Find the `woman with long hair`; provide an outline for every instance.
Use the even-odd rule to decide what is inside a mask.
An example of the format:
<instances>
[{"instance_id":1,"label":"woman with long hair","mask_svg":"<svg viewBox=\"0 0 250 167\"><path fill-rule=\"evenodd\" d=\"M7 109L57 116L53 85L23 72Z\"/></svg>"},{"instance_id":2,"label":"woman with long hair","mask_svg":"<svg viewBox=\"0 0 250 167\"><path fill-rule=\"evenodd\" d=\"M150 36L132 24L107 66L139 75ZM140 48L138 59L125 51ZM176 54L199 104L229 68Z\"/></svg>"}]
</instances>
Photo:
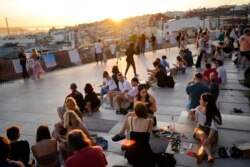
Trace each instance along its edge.
<instances>
[{"instance_id":1,"label":"woman with long hair","mask_svg":"<svg viewBox=\"0 0 250 167\"><path fill-rule=\"evenodd\" d=\"M36 49L32 49L32 52L31 57L32 61L33 77L36 78L40 78L41 73L42 74L45 74L45 72L41 64L40 57Z\"/></svg>"},{"instance_id":2,"label":"woman with long hair","mask_svg":"<svg viewBox=\"0 0 250 167\"><path fill-rule=\"evenodd\" d=\"M137 102L141 102L146 106L146 110L147 116L148 118L155 119L153 123L155 126L156 122L156 120L154 117L154 112L156 112L157 111L156 102L155 98L151 95L148 92L148 86L145 84L140 84L138 87L138 92L137 96L134 97L134 108ZM122 128L119 133L112 137L112 140L116 142L117 141L121 141L119 140L125 139L125 131L129 129L128 118L128 117L133 116L131 117L135 116L135 112L129 112L126 116L124 120L124 122Z\"/></svg>"},{"instance_id":3,"label":"woman with long hair","mask_svg":"<svg viewBox=\"0 0 250 167\"><path fill-rule=\"evenodd\" d=\"M85 94L86 110L89 115L92 115L92 111L99 111L100 105L101 107L101 102L99 98L98 98L96 93L95 93L93 88L91 84L89 83L88 82L85 86L84 90L86 95Z\"/></svg>"},{"instance_id":4,"label":"woman with long hair","mask_svg":"<svg viewBox=\"0 0 250 167\"><path fill-rule=\"evenodd\" d=\"M103 96L109 92L110 91L115 91L119 90L117 88L117 86L115 82L111 76L108 75L110 74L106 71L104 71L103 74L103 84L99 86L103 87L101 89L101 94L100 92L101 96L101 102L103 102Z\"/></svg>"},{"instance_id":5,"label":"woman with long hair","mask_svg":"<svg viewBox=\"0 0 250 167\"><path fill-rule=\"evenodd\" d=\"M102 148L99 146L92 146L92 142L90 138L80 130L72 130L67 136L67 143L69 151L73 153L74 154L67 158L66 163L66 167L77 167L81 166L96 167L104 167L107 165L107 161L104 153Z\"/></svg>"},{"instance_id":6,"label":"woman with long hair","mask_svg":"<svg viewBox=\"0 0 250 167\"><path fill-rule=\"evenodd\" d=\"M152 131L153 123L153 119L149 118L148 117L147 113L148 111L148 107L142 102L138 101L135 105L134 109L135 111L135 115L133 116L128 117L129 128L130 134L130 140L134 141L135 143L130 146L126 149L125 156L130 164L135 167L145 166L147 167L151 167L155 166L155 162L154 155L149 144L150 132Z\"/></svg>"},{"instance_id":7,"label":"woman with long hair","mask_svg":"<svg viewBox=\"0 0 250 167\"><path fill-rule=\"evenodd\" d=\"M201 146L198 151L196 155L197 161L197 163L201 163L202 159L206 153L208 158L208 162L209 162L213 163L214 159L211 152L211 147L217 142L218 138L218 130L217 125L222 125L222 120L221 115L217 107L216 106L215 100L213 95L209 93L205 93L201 95L200 101L200 105L195 108L196 109L191 109L190 114L191 120L197 120L198 123L194 131L194 137L201 141Z\"/></svg>"},{"instance_id":8,"label":"woman with long hair","mask_svg":"<svg viewBox=\"0 0 250 167\"><path fill-rule=\"evenodd\" d=\"M65 112L64 112L58 111L58 114L61 120L62 122L63 120L63 116L66 111L72 110L73 111L78 115L81 120L82 118L82 113L79 108L76 101L73 97L67 97L65 101L65 102L64 106L66 110L65 111Z\"/></svg>"},{"instance_id":9,"label":"woman with long hair","mask_svg":"<svg viewBox=\"0 0 250 167\"><path fill-rule=\"evenodd\" d=\"M60 164L58 160L58 151L57 142L56 140L51 138L50 132L48 126L46 125L40 125L37 130L36 139L36 144L34 144L31 148L32 152L40 167L56 167L60 166Z\"/></svg>"}]
</instances>

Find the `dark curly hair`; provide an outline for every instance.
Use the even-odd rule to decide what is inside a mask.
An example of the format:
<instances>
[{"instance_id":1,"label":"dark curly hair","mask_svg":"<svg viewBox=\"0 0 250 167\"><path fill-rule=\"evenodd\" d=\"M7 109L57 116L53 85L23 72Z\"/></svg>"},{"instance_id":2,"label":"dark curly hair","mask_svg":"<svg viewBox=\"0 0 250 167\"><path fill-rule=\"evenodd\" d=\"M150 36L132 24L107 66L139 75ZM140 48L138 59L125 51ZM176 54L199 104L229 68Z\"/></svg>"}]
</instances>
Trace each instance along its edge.
<instances>
[{"instance_id":1,"label":"dark curly hair","mask_svg":"<svg viewBox=\"0 0 250 167\"><path fill-rule=\"evenodd\" d=\"M84 90L85 92L85 94L89 94L89 93L93 92L93 88L91 84L89 83L88 82L85 86Z\"/></svg>"}]
</instances>

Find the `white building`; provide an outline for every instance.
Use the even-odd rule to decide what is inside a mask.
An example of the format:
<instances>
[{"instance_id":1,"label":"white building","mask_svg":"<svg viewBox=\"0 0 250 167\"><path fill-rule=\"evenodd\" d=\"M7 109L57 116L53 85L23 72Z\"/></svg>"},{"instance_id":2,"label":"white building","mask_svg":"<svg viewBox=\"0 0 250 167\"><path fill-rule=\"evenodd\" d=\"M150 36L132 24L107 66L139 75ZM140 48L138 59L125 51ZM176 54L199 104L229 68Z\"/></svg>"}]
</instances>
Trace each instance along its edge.
<instances>
[{"instance_id":1,"label":"white building","mask_svg":"<svg viewBox=\"0 0 250 167\"><path fill-rule=\"evenodd\" d=\"M164 23L164 27L163 28L164 34L166 34L166 32L173 33L171 32L182 30L180 29L188 28L192 28L199 29L197 28L202 27L203 29L203 24L204 24L203 20L201 20L197 17L193 17L195 18L182 18L178 20L175 19L171 20L170 20L166 23ZM208 28L209 28L209 23L206 19L205 21L205 27Z\"/></svg>"}]
</instances>

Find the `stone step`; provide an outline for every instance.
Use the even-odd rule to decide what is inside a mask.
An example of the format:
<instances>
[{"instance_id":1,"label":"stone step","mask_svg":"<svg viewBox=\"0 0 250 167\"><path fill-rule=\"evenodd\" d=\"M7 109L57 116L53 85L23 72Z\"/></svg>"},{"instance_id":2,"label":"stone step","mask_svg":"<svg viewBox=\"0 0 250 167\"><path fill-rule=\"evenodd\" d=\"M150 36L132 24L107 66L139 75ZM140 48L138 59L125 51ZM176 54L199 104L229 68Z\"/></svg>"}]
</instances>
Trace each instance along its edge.
<instances>
[{"instance_id":1,"label":"stone step","mask_svg":"<svg viewBox=\"0 0 250 167\"><path fill-rule=\"evenodd\" d=\"M249 117L234 115L221 114L222 118L222 125L217 128L222 129L232 130L241 131L250 132L250 126L248 126L249 124ZM188 116L188 112L184 111L183 111L179 118L177 122L182 124L195 125L196 125L196 123L195 121L191 121Z\"/></svg>"}]
</instances>

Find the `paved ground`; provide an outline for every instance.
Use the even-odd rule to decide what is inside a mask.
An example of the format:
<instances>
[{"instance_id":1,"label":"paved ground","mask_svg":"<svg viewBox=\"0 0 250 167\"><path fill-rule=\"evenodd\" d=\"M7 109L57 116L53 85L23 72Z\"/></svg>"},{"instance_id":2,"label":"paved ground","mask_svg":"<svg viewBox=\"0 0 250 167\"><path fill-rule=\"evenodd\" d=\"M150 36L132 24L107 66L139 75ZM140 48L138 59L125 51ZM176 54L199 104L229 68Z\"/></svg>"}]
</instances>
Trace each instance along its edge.
<instances>
[{"instance_id":1,"label":"paved ground","mask_svg":"<svg viewBox=\"0 0 250 167\"><path fill-rule=\"evenodd\" d=\"M97 86L102 83L102 72L105 70L111 71L112 66L115 65L115 59L111 59L105 64L100 64L93 63L53 72L47 74L38 80L20 80L12 83L0 85L0 135L5 135L5 129L12 125L19 125L21 129L21 138L29 141L31 145L35 143L35 136L37 127L41 124L48 124L52 132L53 125L60 120L56 112L56 108L62 105L65 97L69 92L69 87L70 83L75 82L78 86L78 90L83 92L84 85L89 82L93 84L97 93L101 89ZM218 100L218 105L220 110L223 115L223 124L219 130L219 139L218 146L231 146L233 141L241 139L249 139L250 135L250 117L249 101L246 96L250 90L239 84L239 80L243 80L243 70L235 68L229 59L224 63L228 73L228 84L222 87L220 91L220 96ZM185 88L188 80L192 79L192 75L195 71L195 68L188 68L185 75L179 75L174 77L176 84L174 89L154 87L150 89L150 93L156 97L158 110L156 114L158 122L157 127L165 127L169 125L173 116L177 131L184 133L189 139L183 139L183 146L193 143L192 151L198 148L198 143L192 139L192 133L194 125L187 119L185 108L186 97ZM90 117L84 114L84 120L91 131L109 140L109 147L106 154L110 166L117 165L122 165L129 166L123 157L123 153L120 148L120 143L111 142L111 137L118 132L122 124L124 116L115 114L115 111L107 110L102 107L100 113L95 113ZM166 54L171 64L175 62L178 50L177 48L171 48L170 53L160 49L154 56L150 51L144 56L135 56L137 71L140 80L147 80L147 75L146 68L152 68L152 63L155 58ZM248 166L250 160L238 159L219 159L211 166ZM186 156L183 148L178 154L176 152L177 166L197 166L194 159ZM167 146L167 139L163 138L152 138L150 141L154 151L165 151ZM124 73L126 64L124 57L119 64L120 71ZM241 114L232 114L233 108L240 108L245 112ZM131 67L127 76L129 81L133 76L133 72ZM193 44L188 47L196 54ZM209 166L205 161L201 166Z\"/></svg>"}]
</instances>

